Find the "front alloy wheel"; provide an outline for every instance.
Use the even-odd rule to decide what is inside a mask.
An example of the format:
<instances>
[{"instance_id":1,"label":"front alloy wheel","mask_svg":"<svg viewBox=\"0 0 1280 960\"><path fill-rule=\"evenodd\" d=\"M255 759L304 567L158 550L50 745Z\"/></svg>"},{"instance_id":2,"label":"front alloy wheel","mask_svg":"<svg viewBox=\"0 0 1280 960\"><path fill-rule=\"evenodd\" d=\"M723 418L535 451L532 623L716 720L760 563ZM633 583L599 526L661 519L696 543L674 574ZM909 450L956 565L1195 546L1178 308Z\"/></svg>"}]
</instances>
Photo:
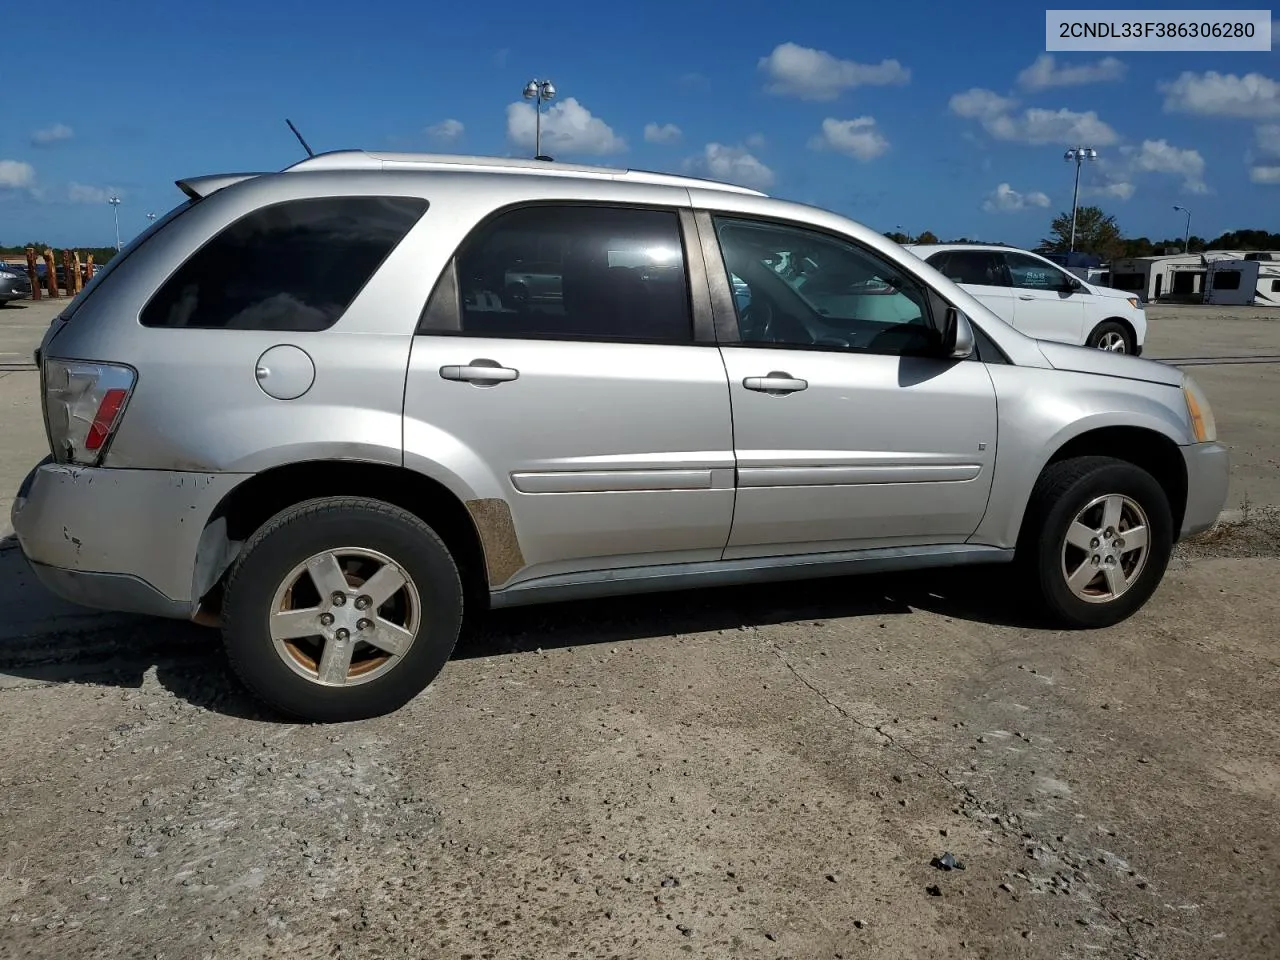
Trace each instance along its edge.
<instances>
[{"instance_id":1,"label":"front alloy wheel","mask_svg":"<svg viewBox=\"0 0 1280 960\"><path fill-rule=\"evenodd\" d=\"M1106 603L1122 597L1140 577L1145 567L1148 554L1149 525L1145 513L1137 502L1119 493L1094 498L1078 513L1068 529L1063 543L1061 572L1073 594L1087 603Z\"/></svg>"},{"instance_id":2,"label":"front alloy wheel","mask_svg":"<svg viewBox=\"0 0 1280 960\"><path fill-rule=\"evenodd\" d=\"M1059 625L1078 628L1106 627L1123 621L1146 603L1161 581L1173 547L1173 519L1167 494L1150 473L1135 464L1111 457L1083 456L1052 463L1044 469L1031 494L1020 533L1016 559L1045 609Z\"/></svg>"}]
</instances>

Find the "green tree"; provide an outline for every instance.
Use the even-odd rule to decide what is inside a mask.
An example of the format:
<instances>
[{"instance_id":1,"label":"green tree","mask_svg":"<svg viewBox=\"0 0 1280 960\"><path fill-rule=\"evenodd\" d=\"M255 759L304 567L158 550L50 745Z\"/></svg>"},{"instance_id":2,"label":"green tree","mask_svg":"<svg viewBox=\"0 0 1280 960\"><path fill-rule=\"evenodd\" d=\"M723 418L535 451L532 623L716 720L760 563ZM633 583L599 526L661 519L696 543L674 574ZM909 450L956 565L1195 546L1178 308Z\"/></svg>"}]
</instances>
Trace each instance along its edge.
<instances>
[{"instance_id":1,"label":"green tree","mask_svg":"<svg viewBox=\"0 0 1280 960\"><path fill-rule=\"evenodd\" d=\"M920 244L934 244L938 243L938 237L931 231L925 230L916 237L916 242Z\"/></svg>"},{"instance_id":2,"label":"green tree","mask_svg":"<svg viewBox=\"0 0 1280 960\"><path fill-rule=\"evenodd\" d=\"M890 231L883 234L889 239L896 243L902 244L907 242L907 235L898 231Z\"/></svg>"},{"instance_id":3,"label":"green tree","mask_svg":"<svg viewBox=\"0 0 1280 960\"><path fill-rule=\"evenodd\" d=\"M1075 239L1075 251L1095 254L1104 258L1111 258L1124 254L1124 242L1122 234L1114 216L1108 215L1098 206L1086 206L1077 208ZM1067 252L1070 248L1072 229L1071 212L1064 212L1055 217L1050 225L1050 235L1041 241L1040 248L1055 252Z\"/></svg>"}]
</instances>

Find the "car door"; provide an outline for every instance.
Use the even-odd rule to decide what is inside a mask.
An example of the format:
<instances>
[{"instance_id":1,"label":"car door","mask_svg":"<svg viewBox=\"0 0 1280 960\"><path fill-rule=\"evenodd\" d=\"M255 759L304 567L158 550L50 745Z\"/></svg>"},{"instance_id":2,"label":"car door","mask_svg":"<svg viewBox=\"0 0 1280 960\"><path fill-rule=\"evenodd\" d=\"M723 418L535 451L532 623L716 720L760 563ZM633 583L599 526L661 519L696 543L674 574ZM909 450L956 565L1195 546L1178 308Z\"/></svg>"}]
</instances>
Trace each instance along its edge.
<instances>
[{"instance_id":1,"label":"car door","mask_svg":"<svg viewBox=\"0 0 1280 960\"><path fill-rule=\"evenodd\" d=\"M1088 302L1092 297L1086 289L1072 285L1073 277L1049 261L1020 252L1011 251L1003 253L1015 296L1014 326L1022 332L1035 338L1083 345L1087 333L1084 329Z\"/></svg>"},{"instance_id":2,"label":"car door","mask_svg":"<svg viewBox=\"0 0 1280 960\"><path fill-rule=\"evenodd\" d=\"M706 309L705 343L696 345L681 218L692 229L689 211L581 205L536 204L509 209L477 227L458 250L427 307L411 352L405 399L405 463L429 462L438 450L450 450L489 477L509 509L522 561L503 581L651 563L718 560L729 533L734 498L732 436L727 380ZM510 279L526 262L537 262L541 296L510 296Z\"/></svg>"},{"instance_id":3,"label":"car door","mask_svg":"<svg viewBox=\"0 0 1280 960\"><path fill-rule=\"evenodd\" d=\"M1013 326L1015 317L1015 300L1008 273L1001 255L997 252L985 250L951 250L933 254L926 261L963 288L990 309L1005 322Z\"/></svg>"},{"instance_id":4,"label":"car door","mask_svg":"<svg viewBox=\"0 0 1280 960\"><path fill-rule=\"evenodd\" d=\"M963 541L976 529L986 510L996 446L996 407L993 383L982 362L938 358L934 312L939 299L905 271L852 241L788 224L699 213L705 248L723 258L707 270L729 272L750 287L750 307L736 311L725 280L713 284L718 308L737 320L720 346L730 381L739 487L726 559ZM801 267L777 268L782 252L787 263Z\"/></svg>"}]
</instances>

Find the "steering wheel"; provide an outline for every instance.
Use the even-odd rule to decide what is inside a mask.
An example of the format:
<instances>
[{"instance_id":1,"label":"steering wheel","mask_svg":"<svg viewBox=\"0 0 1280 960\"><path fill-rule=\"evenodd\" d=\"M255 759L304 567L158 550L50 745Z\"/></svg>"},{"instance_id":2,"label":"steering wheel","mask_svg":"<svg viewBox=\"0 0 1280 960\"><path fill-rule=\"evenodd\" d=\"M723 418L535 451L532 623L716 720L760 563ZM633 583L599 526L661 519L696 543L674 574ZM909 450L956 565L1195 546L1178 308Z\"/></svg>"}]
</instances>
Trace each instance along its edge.
<instances>
[{"instance_id":1,"label":"steering wheel","mask_svg":"<svg viewBox=\"0 0 1280 960\"><path fill-rule=\"evenodd\" d=\"M740 323L742 339L746 342L772 342L772 326L773 314L772 309L763 298L752 298L751 303L741 312Z\"/></svg>"}]
</instances>

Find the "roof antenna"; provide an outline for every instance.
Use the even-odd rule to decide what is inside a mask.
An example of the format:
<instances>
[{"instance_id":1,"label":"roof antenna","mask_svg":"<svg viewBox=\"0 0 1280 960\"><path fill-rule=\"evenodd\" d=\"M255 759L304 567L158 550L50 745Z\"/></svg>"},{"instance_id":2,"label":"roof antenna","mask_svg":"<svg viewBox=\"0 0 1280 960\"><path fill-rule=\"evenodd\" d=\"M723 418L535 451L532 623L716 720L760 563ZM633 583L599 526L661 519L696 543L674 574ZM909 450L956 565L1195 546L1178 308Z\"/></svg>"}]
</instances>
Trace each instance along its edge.
<instances>
[{"instance_id":1,"label":"roof antenna","mask_svg":"<svg viewBox=\"0 0 1280 960\"><path fill-rule=\"evenodd\" d=\"M309 157L314 157L315 153L310 147L294 125L287 117L286 122L293 133L307 153Z\"/></svg>"}]
</instances>

